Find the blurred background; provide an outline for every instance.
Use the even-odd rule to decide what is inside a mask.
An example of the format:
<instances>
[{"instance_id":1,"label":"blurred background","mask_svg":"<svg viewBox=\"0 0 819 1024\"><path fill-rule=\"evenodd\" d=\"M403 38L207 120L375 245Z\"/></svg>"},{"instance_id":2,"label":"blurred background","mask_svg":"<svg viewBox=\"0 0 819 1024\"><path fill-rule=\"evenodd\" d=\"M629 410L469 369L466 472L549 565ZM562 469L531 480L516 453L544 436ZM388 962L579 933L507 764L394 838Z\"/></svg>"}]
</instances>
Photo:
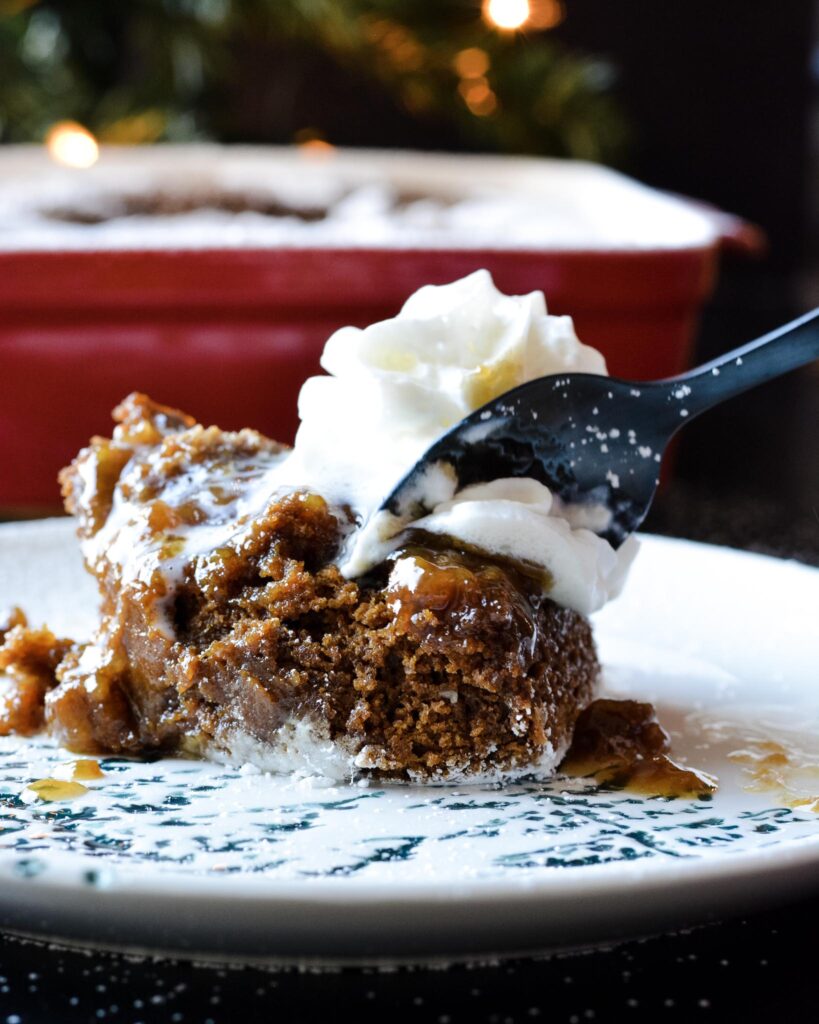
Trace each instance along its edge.
<instances>
[{"instance_id":1,"label":"blurred background","mask_svg":"<svg viewBox=\"0 0 819 1024\"><path fill-rule=\"evenodd\" d=\"M696 360L703 361L819 304L819 6L811 0L774 5L757 0L665 0L660 5L633 0L133 0L0 0L0 143L41 145L67 122L81 126L103 145L132 146L205 141L321 147L370 147L567 157L609 164L656 188L691 196L742 217L762 230L768 246L756 259L724 254L717 289L706 305L696 338ZM735 401L686 430L673 475L649 521L653 529L819 559L819 370L815 365Z\"/></svg>"}]
</instances>

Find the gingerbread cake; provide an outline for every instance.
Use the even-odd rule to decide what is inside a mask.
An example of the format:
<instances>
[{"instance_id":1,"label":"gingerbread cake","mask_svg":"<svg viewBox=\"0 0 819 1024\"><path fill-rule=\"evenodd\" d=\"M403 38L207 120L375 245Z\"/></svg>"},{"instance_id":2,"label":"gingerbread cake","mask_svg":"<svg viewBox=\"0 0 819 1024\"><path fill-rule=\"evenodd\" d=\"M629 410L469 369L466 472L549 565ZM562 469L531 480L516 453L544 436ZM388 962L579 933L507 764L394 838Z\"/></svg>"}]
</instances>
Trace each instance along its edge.
<instances>
[{"instance_id":1,"label":"gingerbread cake","mask_svg":"<svg viewBox=\"0 0 819 1024\"><path fill-rule=\"evenodd\" d=\"M599 670L587 613L618 591L633 551L613 552L602 539L572 522L536 481L488 481L486 486L442 496L432 514L362 550L362 528L379 493L452 421L528 376L574 367L600 370L602 359L575 339L568 318L547 317L542 298L500 296L487 276L478 274L452 285L421 290L394 321L331 338L324 356L331 376L307 382L300 404L303 425L293 450L248 429L230 432L197 424L191 417L134 393L116 409L113 438L95 438L60 476L67 510L76 517L85 563L99 583L101 624L91 643L77 644L28 627L18 614L3 630L0 663L6 686L0 729L30 733L43 726L69 750L92 753L176 752L284 772L303 770L343 780L363 776L421 782L552 773L569 745L575 720L594 695ZM509 523L509 543L490 550L479 542L486 522Z\"/></svg>"}]
</instances>

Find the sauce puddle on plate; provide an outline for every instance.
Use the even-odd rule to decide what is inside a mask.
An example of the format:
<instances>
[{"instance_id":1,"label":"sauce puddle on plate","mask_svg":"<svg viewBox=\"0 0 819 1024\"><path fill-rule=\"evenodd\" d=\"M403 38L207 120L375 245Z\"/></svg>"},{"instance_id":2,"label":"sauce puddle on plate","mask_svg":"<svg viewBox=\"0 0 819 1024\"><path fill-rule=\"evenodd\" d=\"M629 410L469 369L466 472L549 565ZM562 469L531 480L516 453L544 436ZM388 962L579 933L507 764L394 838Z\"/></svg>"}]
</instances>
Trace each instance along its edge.
<instances>
[{"instance_id":1,"label":"sauce puddle on plate","mask_svg":"<svg viewBox=\"0 0 819 1024\"><path fill-rule=\"evenodd\" d=\"M733 751L728 754L729 760L742 766L745 774L749 779L745 787L750 792L767 792L776 793L779 800L788 807L819 812L819 762L816 757L790 744L773 740L751 740L746 748Z\"/></svg>"},{"instance_id":2,"label":"sauce puddle on plate","mask_svg":"<svg viewBox=\"0 0 819 1024\"><path fill-rule=\"evenodd\" d=\"M25 790L25 794L33 794L37 799L47 802L52 802L70 800L89 792L89 788L77 782L67 781L49 777L29 783Z\"/></svg>"},{"instance_id":3,"label":"sauce puddle on plate","mask_svg":"<svg viewBox=\"0 0 819 1024\"><path fill-rule=\"evenodd\" d=\"M91 759L78 759L59 766L55 772L55 776L33 781L26 786L24 794L31 794L38 799L47 802L65 801L74 799L91 791L83 782L103 779L105 775L98 762Z\"/></svg>"},{"instance_id":4,"label":"sauce puddle on plate","mask_svg":"<svg viewBox=\"0 0 819 1024\"><path fill-rule=\"evenodd\" d=\"M696 730L700 737L723 758L741 768L743 788L748 792L773 795L780 806L819 813L819 742L816 717L812 710L774 706L761 706L754 711L738 708L723 708L688 715L688 727Z\"/></svg>"},{"instance_id":5,"label":"sauce puddle on plate","mask_svg":"<svg viewBox=\"0 0 819 1024\"><path fill-rule=\"evenodd\" d=\"M568 776L585 778L592 777L603 787L622 789L647 796L695 798L716 793L718 780L707 773L678 764L669 756L670 738L658 721L654 707L650 704L629 700L597 699L581 712L576 724L572 744L560 767L560 772Z\"/></svg>"}]
</instances>

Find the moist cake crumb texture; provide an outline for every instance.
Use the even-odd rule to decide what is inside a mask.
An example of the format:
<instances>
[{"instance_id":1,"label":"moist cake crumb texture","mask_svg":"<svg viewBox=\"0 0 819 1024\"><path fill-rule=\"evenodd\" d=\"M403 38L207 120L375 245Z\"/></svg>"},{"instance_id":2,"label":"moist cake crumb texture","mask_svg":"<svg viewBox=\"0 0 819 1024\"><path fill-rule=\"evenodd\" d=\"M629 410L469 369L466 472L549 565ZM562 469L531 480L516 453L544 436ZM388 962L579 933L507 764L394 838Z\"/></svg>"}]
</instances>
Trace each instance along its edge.
<instances>
[{"instance_id":1,"label":"moist cake crumb texture","mask_svg":"<svg viewBox=\"0 0 819 1024\"><path fill-rule=\"evenodd\" d=\"M0 618L0 735L17 734L27 736L38 732L44 727L44 703L46 694L56 684L56 670L72 647L70 640L58 639L48 628L30 629L22 609L15 607Z\"/></svg>"},{"instance_id":2,"label":"moist cake crumb texture","mask_svg":"<svg viewBox=\"0 0 819 1024\"><path fill-rule=\"evenodd\" d=\"M553 771L569 744L576 716L592 697L599 669L589 623L583 616L544 597L541 584L517 566L448 546L443 539L417 535L362 580L344 578L334 561L352 525L352 512L306 490L267 495L260 506L253 486L285 449L251 430L230 433L200 426L183 414L132 394L115 412L117 426L112 439L96 438L60 476L67 509L76 516L88 568L98 580L102 602L101 630L89 646L58 640L45 630L30 630L18 616L0 636L0 671L5 671L1 730L27 732L45 725L60 744L82 753L171 751L278 767L289 757L328 774L422 781Z\"/></svg>"}]
</instances>

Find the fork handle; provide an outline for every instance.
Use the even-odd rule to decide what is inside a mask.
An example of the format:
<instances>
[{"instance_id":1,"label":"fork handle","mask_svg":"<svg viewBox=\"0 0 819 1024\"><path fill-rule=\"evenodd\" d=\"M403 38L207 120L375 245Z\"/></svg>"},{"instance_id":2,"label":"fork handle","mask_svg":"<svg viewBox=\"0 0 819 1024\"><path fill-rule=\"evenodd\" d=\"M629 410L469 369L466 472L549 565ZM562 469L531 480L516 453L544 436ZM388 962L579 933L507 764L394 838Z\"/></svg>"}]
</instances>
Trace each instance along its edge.
<instances>
[{"instance_id":1,"label":"fork handle","mask_svg":"<svg viewBox=\"0 0 819 1024\"><path fill-rule=\"evenodd\" d=\"M693 417L732 397L819 358L819 308L765 335L684 374L656 382L656 386L666 394L666 408L678 417L674 422L674 429Z\"/></svg>"}]
</instances>

